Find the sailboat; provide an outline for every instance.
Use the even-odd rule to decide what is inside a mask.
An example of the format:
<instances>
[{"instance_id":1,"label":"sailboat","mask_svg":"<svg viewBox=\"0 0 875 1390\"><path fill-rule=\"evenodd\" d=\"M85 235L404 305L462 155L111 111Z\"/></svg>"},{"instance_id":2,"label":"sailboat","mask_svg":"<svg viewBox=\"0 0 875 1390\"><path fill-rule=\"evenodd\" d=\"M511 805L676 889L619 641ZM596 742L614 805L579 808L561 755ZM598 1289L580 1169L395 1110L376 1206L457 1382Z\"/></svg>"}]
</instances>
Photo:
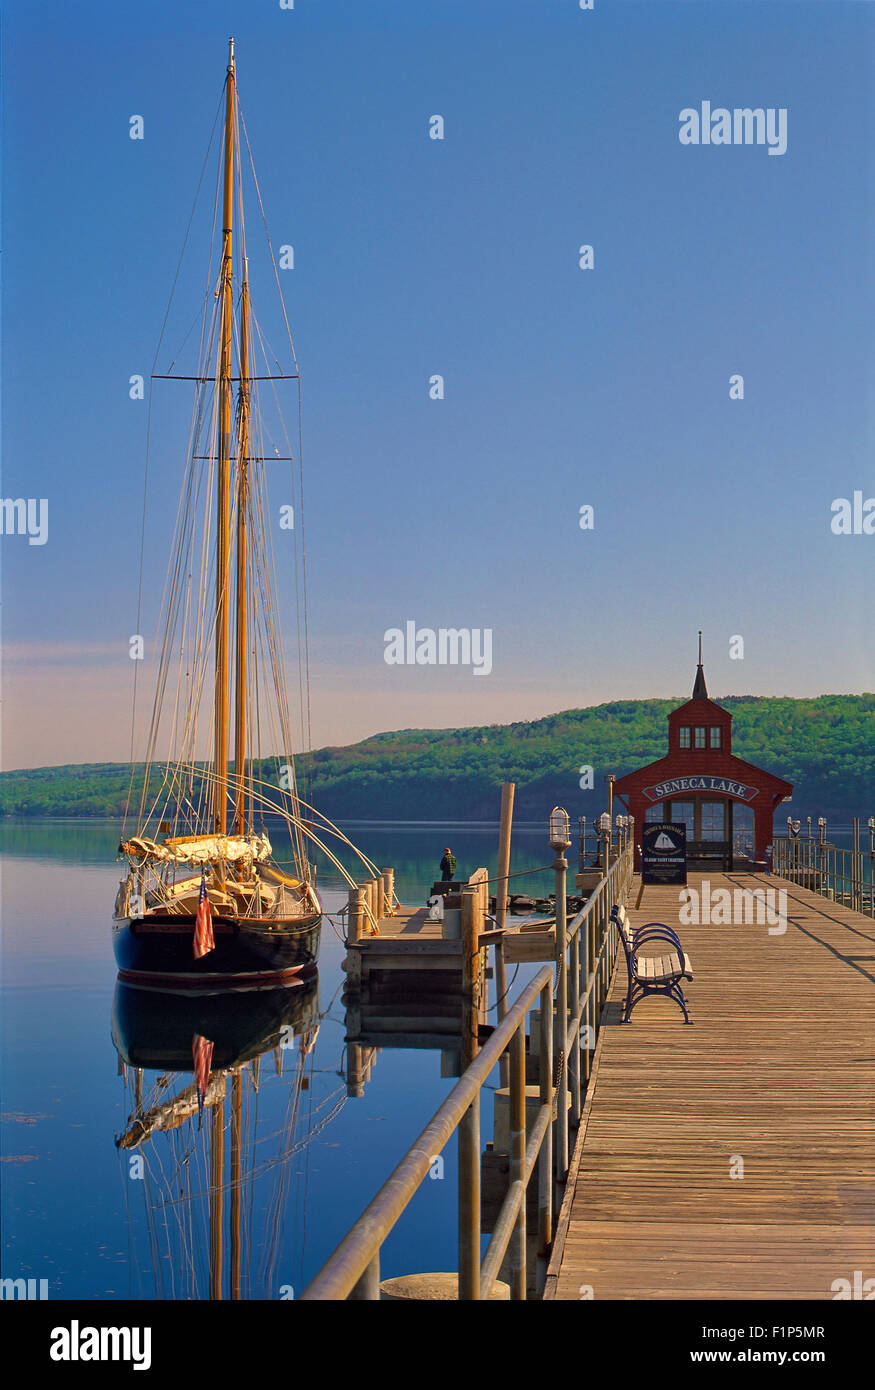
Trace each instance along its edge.
<instances>
[{"instance_id":1,"label":"sailboat","mask_svg":"<svg viewBox=\"0 0 875 1390\"><path fill-rule=\"evenodd\" d=\"M276 516L268 493L268 470L296 459L279 406L276 383L292 380L301 385L290 332L291 371L267 354L266 336L252 308L243 215L241 126L251 164L248 137L239 110L234 42L231 38L225 83L221 199L217 177L212 240L222 248L215 270L210 259L195 375L152 372L155 379L195 382L187 459L166 584L155 693L136 825L128 828L135 776L132 733L131 789L119 851L127 866L116 897L112 931L115 957L122 981L154 988L269 988L316 970L322 915L310 850L324 851L350 886L353 880L325 844L323 832L349 840L299 796L294 764L292 723L285 678L273 538ZM307 633L306 592L301 626L300 561L294 551L300 666ZM279 833L292 855L281 863L275 856L269 835ZM302 687L301 728L309 732L309 690ZM269 382L274 403L260 399L261 382ZM254 364L259 349L268 371ZM282 322L289 326L281 291ZM262 202L252 164L252 184Z\"/></svg>"},{"instance_id":2,"label":"sailboat","mask_svg":"<svg viewBox=\"0 0 875 1390\"><path fill-rule=\"evenodd\" d=\"M293 1291L281 1285L276 1265L290 1202L289 1186L305 1180L310 1143L335 1117L347 1099L344 1085L322 1095L310 1096L320 1018L317 980L308 980L254 992L230 989L212 995L163 994L118 983L113 1001L112 1034L128 1103L126 1123L114 1140L121 1159L130 1225L130 1265L141 1296L224 1299L289 1297ZM272 1055L275 1077L261 1069ZM142 1180L129 1183L132 1171Z\"/></svg>"}]
</instances>

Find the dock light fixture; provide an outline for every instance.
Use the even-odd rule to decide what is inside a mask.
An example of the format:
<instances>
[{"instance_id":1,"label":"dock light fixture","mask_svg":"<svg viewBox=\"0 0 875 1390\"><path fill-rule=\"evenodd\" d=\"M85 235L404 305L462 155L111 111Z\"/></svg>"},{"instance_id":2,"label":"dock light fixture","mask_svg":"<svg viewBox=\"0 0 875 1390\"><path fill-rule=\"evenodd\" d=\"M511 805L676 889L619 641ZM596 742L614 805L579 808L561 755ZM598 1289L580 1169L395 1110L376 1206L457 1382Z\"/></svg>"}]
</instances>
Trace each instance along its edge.
<instances>
[{"instance_id":1,"label":"dock light fixture","mask_svg":"<svg viewBox=\"0 0 875 1390\"><path fill-rule=\"evenodd\" d=\"M820 842L822 846L825 843L826 827L827 822L825 817L818 817L818 825L820 833Z\"/></svg>"},{"instance_id":2,"label":"dock light fixture","mask_svg":"<svg viewBox=\"0 0 875 1390\"><path fill-rule=\"evenodd\" d=\"M868 819L867 826L869 831L870 843L870 855L875 853L875 817L870 816Z\"/></svg>"},{"instance_id":3,"label":"dock light fixture","mask_svg":"<svg viewBox=\"0 0 875 1390\"><path fill-rule=\"evenodd\" d=\"M557 806L551 811L549 819L549 841L550 847L559 853L570 847L571 843L569 817L567 811Z\"/></svg>"}]
</instances>

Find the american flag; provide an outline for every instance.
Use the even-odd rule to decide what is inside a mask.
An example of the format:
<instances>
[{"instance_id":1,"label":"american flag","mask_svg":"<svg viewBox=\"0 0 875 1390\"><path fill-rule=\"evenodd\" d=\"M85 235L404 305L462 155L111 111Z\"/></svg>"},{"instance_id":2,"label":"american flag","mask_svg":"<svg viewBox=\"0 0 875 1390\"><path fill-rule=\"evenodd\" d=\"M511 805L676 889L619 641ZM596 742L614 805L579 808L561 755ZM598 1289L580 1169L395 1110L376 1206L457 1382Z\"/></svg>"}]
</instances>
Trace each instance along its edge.
<instances>
[{"instance_id":1,"label":"american flag","mask_svg":"<svg viewBox=\"0 0 875 1390\"><path fill-rule=\"evenodd\" d=\"M200 958L215 948L211 917L211 909L205 879L205 873L202 869L202 880L200 889L193 941L193 949L195 958Z\"/></svg>"},{"instance_id":2,"label":"american flag","mask_svg":"<svg viewBox=\"0 0 875 1390\"><path fill-rule=\"evenodd\" d=\"M194 1034L192 1042L192 1048L199 1115L202 1114L206 1092L209 1082L214 1043L200 1034Z\"/></svg>"}]
</instances>

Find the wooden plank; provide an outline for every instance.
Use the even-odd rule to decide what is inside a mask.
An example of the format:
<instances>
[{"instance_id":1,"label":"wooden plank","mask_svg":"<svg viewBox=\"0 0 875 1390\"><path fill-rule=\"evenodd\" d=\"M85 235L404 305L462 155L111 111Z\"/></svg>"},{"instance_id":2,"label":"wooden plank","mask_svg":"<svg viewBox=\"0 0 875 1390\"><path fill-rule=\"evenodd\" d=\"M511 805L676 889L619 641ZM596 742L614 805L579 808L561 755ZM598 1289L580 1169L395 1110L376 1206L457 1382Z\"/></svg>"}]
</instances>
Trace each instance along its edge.
<instances>
[{"instance_id":1,"label":"wooden plank","mask_svg":"<svg viewBox=\"0 0 875 1390\"><path fill-rule=\"evenodd\" d=\"M509 963L529 963L541 961L553 961L555 957L555 927L546 931L525 932L506 928L504 940L505 959Z\"/></svg>"},{"instance_id":2,"label":"wooden plank","mask_svg":"<svg viewBox=\"0 0 875 1390\"><path fill-rule=\"evenodd\" d=\"M620 1024L626 988L625 959L620 955L603 1015L593 1070L556 1234L545 1294L548 1299L606 1298L833 1299L835 1280L875 1277L875 1067L875 926L871 919L796 885L758 874L690 874L689 886L701 891L707 878L712 901L719 889L786 889L787 930L771 933L764 923L684 925L680 920L679 890L659 885L633 891L628 908L631 928L656 919L675 927L692 962L696 982L684 986L695 1025L686 1027L676 1003L649 997L636 1007L629 1025Z\"/></svg>"}]
</instances>

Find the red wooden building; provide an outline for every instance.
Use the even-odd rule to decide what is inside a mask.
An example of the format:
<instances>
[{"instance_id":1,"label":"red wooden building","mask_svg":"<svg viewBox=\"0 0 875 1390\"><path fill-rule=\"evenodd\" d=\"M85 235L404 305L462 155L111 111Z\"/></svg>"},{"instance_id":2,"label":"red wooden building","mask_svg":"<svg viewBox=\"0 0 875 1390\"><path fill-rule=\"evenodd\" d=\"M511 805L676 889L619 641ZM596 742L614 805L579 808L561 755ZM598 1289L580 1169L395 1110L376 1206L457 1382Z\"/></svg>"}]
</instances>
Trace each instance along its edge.
<instances>
[{"instance_id":1,"label":"red wooden building","mask_svg":"<svg viewBox=\"0 0 875 1390\"><path fill-rule=\"evenodd\" d=\"M640 828L645 821L670 821L687 824L688 864L715 867L714 860L722 861L724 867L764 865L766 848L773 838L773 818L776 807L793 792L792 784L732 754L732 715L709 698L700 657L691 699L669 714L669 750L666 756L615 781L614 792L635 819L636 867L639 863Z\"/></svg>"}]
</instances>

